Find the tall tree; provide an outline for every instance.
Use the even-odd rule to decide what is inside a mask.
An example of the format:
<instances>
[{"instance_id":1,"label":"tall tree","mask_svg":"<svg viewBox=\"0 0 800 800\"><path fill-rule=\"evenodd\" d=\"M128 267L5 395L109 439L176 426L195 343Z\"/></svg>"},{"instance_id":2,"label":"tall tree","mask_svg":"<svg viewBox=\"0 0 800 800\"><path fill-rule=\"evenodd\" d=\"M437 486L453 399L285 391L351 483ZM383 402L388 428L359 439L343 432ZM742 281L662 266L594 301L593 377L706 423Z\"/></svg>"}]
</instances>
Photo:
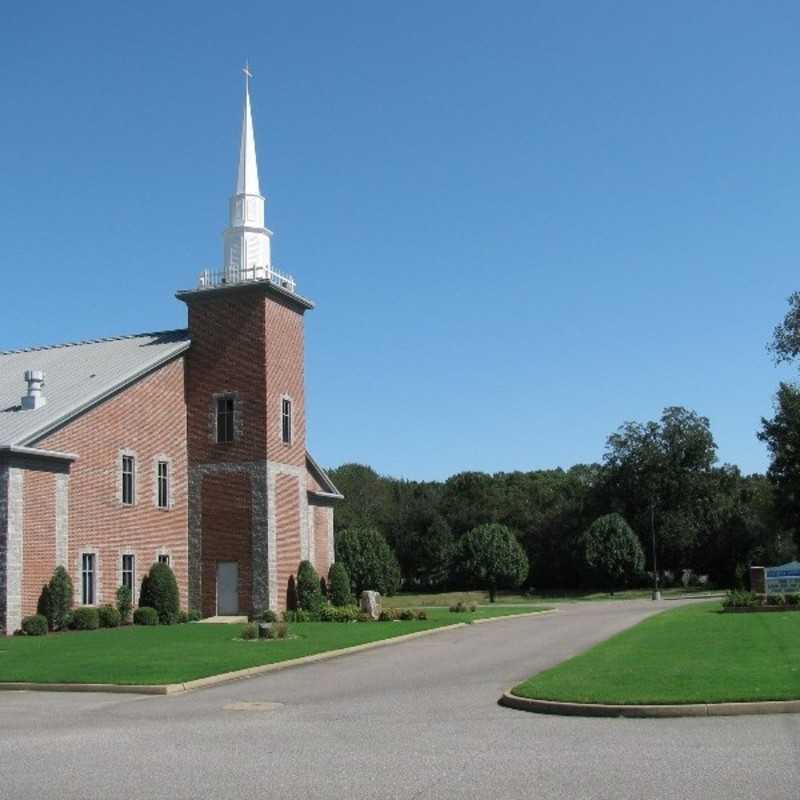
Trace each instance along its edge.
<instances>
[{"instance_id":1,"label":"tall tree","mask_svg":"<svg viewBox=\"0 0 800 800\"><path fill-rule=\"evenodd\" d=\"M605 493L610 509L621 512L633 525L640 537L648 558L652 560L651 525L655 528L659 567L679 568L689 563L701 529L702 518L698 509L708 490L708 477L716 460L716 447L708 419L691 410L681 407L667 407L660 420L644 423L628 422L608 438L605 456Z\"/></svg>"},{"instance_id":2,"label":"tall tree","mask_svg":"<svg viewBox=\"0 0 800 800\"><path fill-rule=\"evenodd\" d=\"M775 489L775 502L777 516L787 530L792 532L800 547L800 527L798 523L800 512L800 390L797 386L781 382L775 401L775 416L771 419L762 419L762 428L757 437L766 444L771 456L771 462L767 475Z\"/></svg>"}]
</instances>

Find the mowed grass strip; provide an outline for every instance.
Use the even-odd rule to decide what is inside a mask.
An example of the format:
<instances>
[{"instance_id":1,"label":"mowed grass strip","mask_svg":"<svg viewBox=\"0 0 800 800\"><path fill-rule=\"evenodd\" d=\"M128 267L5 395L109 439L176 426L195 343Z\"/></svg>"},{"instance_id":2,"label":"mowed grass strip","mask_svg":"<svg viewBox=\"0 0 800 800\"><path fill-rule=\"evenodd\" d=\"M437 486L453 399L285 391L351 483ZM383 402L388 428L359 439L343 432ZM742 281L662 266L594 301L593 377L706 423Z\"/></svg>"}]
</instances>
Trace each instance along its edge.
<instances>
[{"instance_id":1,"label":"mowed grass strip","mask_svg":"<svg viewBox=\"0 0 800 800\"><path fill-rule=\"evenodd\" d=\"M531 605L593 601L601 600L614 601L650 598L651 589L622 590L611 595L607 592L579 591L564 593L519 594L507 591L498 591L496 604ZM488 591L479 590L419 593L402 593L382 599L385 608L449 607L459 602L481 605L490 604ZM673 588L664 590L661 594L666 598L677 598L687 595L720 594L715 592L698 589Z\"/></svg>"},{"instance_id":2,"label":"mowed grass strip","mask_svg":"<svg viewBox=\"0 0 800 800\"><path fill-rule=\"evenodd\" d=\"M721 614L719 603L702 603L661 613L558 666L533 677L511 690L517 696L561 701L620 704L675 704L800 699L800 612L760 614Z\"/></svg>"},{"instance_id":3,"label":"mowed grass strip","mask_svg":"<svg viewBox=\"0 0 800 800\"><path fill-rule=\"evenodd\" d=\"M289 625L289 633L297 638L284 640L244 642L239 639L243 625L209 624L191 624L152 627L136 626L93 631L50 634L45 637L12 637L0 639L0 682L151 684L179 683L203 677L349 647L470 620L486 614L458 614L442 609L429 613L429 620L361 623L303 623ZM507 609L497 609L499 615L504 615Z\"/></svg>"}]
</instances>

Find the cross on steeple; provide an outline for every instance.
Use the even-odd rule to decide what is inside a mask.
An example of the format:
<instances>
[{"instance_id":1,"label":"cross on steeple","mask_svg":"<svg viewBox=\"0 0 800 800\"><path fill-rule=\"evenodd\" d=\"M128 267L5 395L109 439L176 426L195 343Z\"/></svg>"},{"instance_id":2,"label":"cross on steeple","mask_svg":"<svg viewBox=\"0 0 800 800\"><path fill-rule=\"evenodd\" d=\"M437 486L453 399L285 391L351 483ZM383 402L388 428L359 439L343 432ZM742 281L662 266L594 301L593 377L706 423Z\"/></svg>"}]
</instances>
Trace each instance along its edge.
<instances>
[{"instance_id":1,"label":"cross on steeple","mask_svg":"<svg viewBox=\"0 0 800 800\"><path fill-rule=\"evenodd\" d=\"M246 77L246 80L249 79L253 78L253 75L249 67L249 61L246 61L246 63L242 71Z\"/></svg>"}]
</instances>

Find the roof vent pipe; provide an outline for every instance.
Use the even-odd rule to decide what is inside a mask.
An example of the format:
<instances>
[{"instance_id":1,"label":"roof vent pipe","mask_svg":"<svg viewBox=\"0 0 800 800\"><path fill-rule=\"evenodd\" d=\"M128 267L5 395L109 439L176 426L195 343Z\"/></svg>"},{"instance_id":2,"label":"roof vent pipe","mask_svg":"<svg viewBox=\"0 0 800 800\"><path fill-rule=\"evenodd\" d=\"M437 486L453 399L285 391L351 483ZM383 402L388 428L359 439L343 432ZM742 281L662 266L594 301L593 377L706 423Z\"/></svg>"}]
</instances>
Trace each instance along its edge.
<instances>
[{"instance_id":1,"label":"roof vent pipe","mask_svg":"<svg viewBox=\"0 0 800 800\"><path fill-rule=\"evenodd\" d=\"M45 375L43 371L39 370L25 370L25 380L28 385L27 394L21 398L21 405L24 410L36 409L46 405L46 398L42 393Z\"/></svg>"}]
</instances>

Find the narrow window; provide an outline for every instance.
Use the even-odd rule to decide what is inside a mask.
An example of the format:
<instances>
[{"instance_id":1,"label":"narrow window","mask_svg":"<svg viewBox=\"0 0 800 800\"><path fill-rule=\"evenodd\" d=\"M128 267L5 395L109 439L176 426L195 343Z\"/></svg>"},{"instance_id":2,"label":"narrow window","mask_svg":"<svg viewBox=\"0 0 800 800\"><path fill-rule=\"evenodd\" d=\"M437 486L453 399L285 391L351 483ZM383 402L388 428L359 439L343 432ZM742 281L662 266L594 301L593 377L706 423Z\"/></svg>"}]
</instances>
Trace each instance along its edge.
<instances>
[{"instance_id":1,"label":"narrow window","mask_svg":"<svg viewBox=\"0 0 800 800\"><path fill-rule=\"evenodd\" d=\"M292 436L292 404L290 398L282 398L282 442L290 445Z\"/></svg>"},{"instance_id":2,"label":"narrow window","mask_svg":"<svg viewBox=\"0 0 800 800\"><path fill-rule=\"evenodd\" d=\"M134 592L135 566L135 557L131 554L124 554L122 557L122 585L130 590L132 597Z\"/></svg>"},{"instance_id":3,"label":"narrow window","mask_svg":"<svg viewBox=\"0 0 800 800\"><path fill-rule=\"evenodd\" d=\"M157 467L157 500L158 508L165 509L169 508L169 495L168 491L169 485L169 479L168 462L163 461L159 461Z\"/></svg>"},{"instance_id":4,"label":"narrow window","mask_svg":"<svg viewBox=\"0 0 800 800\"><path fill-rule=\"evenodd\" d=\"M93 605L95 602L95 555L90 553L84 553L82 556L82 605Z\"/></svg>"},{"instance_id":5,"label":"narrow window","mask_svg":"<svg viewBox=\"0 0 800 800\"><path fill-rule=\"evenodd\" d=\"M168 567L170 564L170 556L167 554L159 554L158 557L158 563L167 565Z\"/></svg>"},{"instance_id":6,"label":"narrow window","mask_svg":"<svg viewBox=\"0 0 800 800\"><path fill-rule=\"evenodd\" d=\"M134 457L129 455L122 455L122 504L131 505L134 503L135 491L134 480L135 464Z\"/></svg>"},{"instance_id":7,"label":"narrow window","mask_svg":"<svg viewBox=\"0 0 800 800\"><path fill-rule=\"evenodd\" d=\"M217 398L216 419L217 442L222 443L233 442L234 438L234 398L230 395L226 395Z\"/></svg>"}]
</instances>

